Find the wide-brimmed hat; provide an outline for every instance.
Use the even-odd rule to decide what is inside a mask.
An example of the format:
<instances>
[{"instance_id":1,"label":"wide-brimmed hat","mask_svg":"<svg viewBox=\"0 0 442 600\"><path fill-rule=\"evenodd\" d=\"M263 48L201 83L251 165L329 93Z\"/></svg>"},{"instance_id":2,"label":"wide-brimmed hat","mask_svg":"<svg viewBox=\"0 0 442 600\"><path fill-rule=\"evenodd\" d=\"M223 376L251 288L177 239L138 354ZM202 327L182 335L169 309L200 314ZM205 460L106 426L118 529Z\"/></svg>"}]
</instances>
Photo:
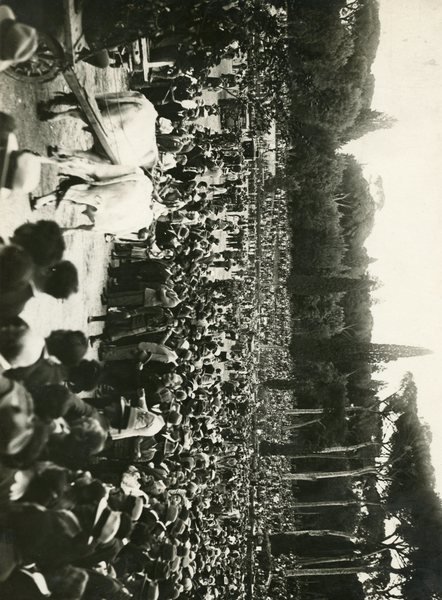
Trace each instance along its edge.
<instances>
[{"instance_id":1,"label":"wide-brimmed hat","mask_svg":"<svg viewBox=\"0 0 442 600\"><path fill-rule=\"evenodd\" d=\"M145 525L152 531L155 527L159 520L158 514L153 510L144 508L140 517L139 521L143 523Z\"/></svg>"},{"instance_id":2,"label":"wide-brimmed hat","mask_svg":"<svg viewBox=\"0 0 442 600\"><path fill-rule=\"evenodd\" d=\"M143 497L137 496L128 496L125 501L123 505L123 509L130 517L132 521L138 521L143 511L145 506Z\"/></svg>"},{"instance_id":3,"label":"wide-brimmed hat","mask_svg":"<svg viewBox=\"0 0 442 600\"><path fill-rule=\"evenodd\" d=\"M121 512L113 511L108 507L107 498L103 498L98 504L91 534L89 538L89 544L94 540L101 544L105 544L111 541L117 533L121 522Z\"/></svg>"},{"instance_id":4,"label":"wide-brimmed hat","mask_svg":"<svg viewBox=\"0 0 442 600\"><path fill-rule=\"evenodd\" d=\"M165 581L161 581L159 584L159 589L160 593L159 598L161 600L173 600L178 598L181 592L181 586L171 579Z\"/></svg>"},{"instance_id":5,"label":"wide-brimmed hat","mask_svg":"<svg viewBox=\"0 0 442 600\"><path fill-rule=\"evenodd\" d=\"M196 556L195 552L190 551L188 555L184 556L182 559L182 564L183 568L186 568L190 566L195 562Z\"/></svg>"},{"instance_id":6,"label":"wide-brimmed hat","mask_svg":"<svg viewBox=\"0 0 442 600\"><path fill-rule=\"evenodd\" d=\"M172 503L167 506L167 507L164 518L165 525L169 525L175 522L177 518L179 513L179 509L178 505Z\"/></svg>"},{"instance_id":7,"label":"wide-brimmed hat","mask_svg":"<svg viewBox=\"0 0 442 600\"><path fill-rule=\"evenodd\" d=\"M16 64L29 60L35 52L38 46L38 35L36 29L27 25L17 22L15 15L11 9L5 5L0 5L0 71L3 71Z\"/></svg>"},{"instance_id":8,"label":"wide-brimmed hat","mask_svg":"<svg viewBox=\"0 0 442 600\"><path fill-rule=\"evenodd\" d=\"M160 581L169 579L172 573L171 568L169 564L161 561L157 561L154 567L154 573L155 579Z\"/></svg>"},{"instance_id":9,"label":"wide-brimmed hat","mask_svg":"<svg viewBox=\"0 0 442 600\"><path fill-rule=\"evenodd\" d=\"M192 579L187 577L183 579L182 584L183 585L184 591L188 592L192 590L193 586Z\"/></svg>"},{"instance_id":10,"label":"wide-brimmed hat","mask_svg":"<svg viewBox=\"0 0 442 600\"><path fill-rule=\"evenodd\" d=\"M191 481L191 482L188 483L187 488L187 492L190 498L194 497L199 490L200 490L199 486L195 483Z\"/></svg>"},{"instance_id":11,"label":"wide-brimmed hat","mask_svg":"<svg viewBox=\"0 0 442 600\"><path fill-rule=\"evenodd\" d=\"M146 580L142 587L140 598L143 600L158 600L159 596L159 590L158 583L154 581L150 581Z\"/></svg>"},{"instance_id":12,"label":"wide-brimmed hat","mask_svg":"<svg viewBox=\"0 0 442 600\"><path fill-rule=\"evenodd\" d=\"M167 423L171 425L178 425L182 422L182 418L183 418L179 410L170 410L168 414L167 415Z\"/></svg>"},{"instance_id":13,"label":"wide-brimmed hat","mask_svg":"<svg viewBox=\"0 0 442 600\"><path fill-rule=\"evenodd\" d=\"M177 547L175 544L169 543L164 543L161 548L161 556L162 560L169 562L170 562L174 561L177 557Z\"/></svg>"},{"instance_id":14,"label":"wide-brimmed hat","mask_svg":"<svg viewBox=\"0 0 442 600\"><path fill-rule=\"evenodd\" d=\"M172 525L170 529L170 534L174 537L183 533L186 528L186 524L182 519L178 518L177 518Z\"/></svg>"}]
</instances>

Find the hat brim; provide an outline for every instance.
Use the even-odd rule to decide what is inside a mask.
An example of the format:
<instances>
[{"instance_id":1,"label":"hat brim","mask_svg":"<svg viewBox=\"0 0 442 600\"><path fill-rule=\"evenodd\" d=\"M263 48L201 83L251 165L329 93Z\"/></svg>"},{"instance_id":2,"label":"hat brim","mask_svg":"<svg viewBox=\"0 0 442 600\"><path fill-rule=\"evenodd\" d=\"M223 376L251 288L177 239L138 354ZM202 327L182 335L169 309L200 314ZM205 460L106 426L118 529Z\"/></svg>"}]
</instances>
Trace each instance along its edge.
<instances>
[{"instance_id":1,"label":"hat brim","mask_svg":"<svg viewBox=\"0 0 442 600\"><path fill-rule=\"evenodd\" d=\"M0 5L0 22L6 20L16 20L16 17L14 13L10 7L6 5Z\"/></svg>"},{"instance_id":2,"label":"hat brim","mask_svg":"<svg viewBox=\"0 0 442 600\"><path fill-rule=\"evenodd\" d=\"M14 65L14 61L10 60L0 60L0 72L2 72L6 70Z\"/></svg>"},{"instance_id":3,"label":"hat brim","mask_svg":"<svg viewBox=\"0 0 442 600\"><path fill-rule=\"evenodd\" d=\"M35 428L31 427L22 432L11 440L7 446L6 454L9 456L15 455L22 451L29 443L34 433L34 429Z\"/></svg>"},{"instance_id":4,"label":"hat brim","mask_svg":"<svg viewBox=\"0 0 442 600\"><path fill-rule=\"evenodd\" d=\"M0 23L6 20L10 20L17 21L14 13L9 6L4 5L0 5ZM0 60L0 72L4 71L11 67L15 62L11 60Z\"/></svg>"},{"instance_id":5,"label":"hat brim","mask_svg":"<svg viewBox=\"0 0 442 600\"><path fill-rule=\"evenodd\" d=\"M92 528L93 529L95 528L99 520L103 513L108 507L108 500L107 496L104 496L99 502L97 506ZM88 539L88 543L89 545L93 542L94 538L95 537L91 534Z\"/></svg>"}]
</instances>

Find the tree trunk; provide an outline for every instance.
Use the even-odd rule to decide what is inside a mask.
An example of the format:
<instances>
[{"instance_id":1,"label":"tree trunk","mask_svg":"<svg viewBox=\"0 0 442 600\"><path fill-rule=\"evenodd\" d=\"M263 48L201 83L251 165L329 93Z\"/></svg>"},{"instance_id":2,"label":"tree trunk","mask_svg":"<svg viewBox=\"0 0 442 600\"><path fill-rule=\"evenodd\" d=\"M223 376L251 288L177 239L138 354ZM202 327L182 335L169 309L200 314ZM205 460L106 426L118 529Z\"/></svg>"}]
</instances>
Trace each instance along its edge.
<instances>
[{"instance_id":1,"label":"tree trunk","mask_svg":"<svg viewBox=\"0 0 442 600\"><path fill-rule=\"evenodd\" d=\"M320 472L291 473L283 476L283 480L294 481L316 481L322 479L342 478L349 477L357 477L362 475L373 474L377 473L378 471L376 467L364 467L358 469L342 471Z\"/></svg>"},{"instance_id":2,"label":"tree trunk","mask_svg":"<svg viewBox=\"0 0 442 600\"><path fill-rule=\"evenodd\" d=\"M293 409L285 411L284 415L291 416L297 416L319 414L324 414L325 410L324 408L310 408L306 409ZM345 412L373 411L372 409L367 407L357 406L350 406L345 408Z\"/></svg>"},{"instance_id":3,"label":"tree trunk","mask_svg":"<svg viewBox=\"0 0 442 600\"><path fill-rule=\"evenodd\" d=\"M286 431L300 429L309 425L322 422L320 418L316 418L310 420L299 423L288 425L282 427L282 430Z\"/></svg>"},{"instance_id":4,"label":"tree trunk","mask_svg":"<svg viewBox=\"0 0 442 600\"><path fill-rule=\"evenodd\" d=\"M332 500L328 501L323 501L301 502L297 502L289 505L291 509L313 508L326 507L343 507L360 505L361 506L381 506L381 503L371 502L366 502L362 500Z\"/></svg>"},{"instance_id":5,"label":"tree trunk","mask_svg":"<svg viewBox=\"0 0 442 600\"><path fill-rule=\"evenodd\" d=\"M377 551L366 554L357 554L338 557L312 558L298 559L303 566L311 566L317 564L326 564L342 562L349 562L357 560L363 560L368 558L372 558L390 549L381 549Z\"/></svg>"},{"instance_id":6,"label":"tree trunk","mask_svg":"<svg viewBox=\"0 0 442 600\"><path fill-rule=\"evenodd\" d=\"M335 446L322 449L320 452L326 454L326 453L341 452L349 453L351 452L355 452L360 449L371 447L383 445L377 442L373 442L369 441L371 442L366 442L354 445L346 446Z\"/></svg>"},{"instance_id":7,"label":"tree trunk","mask_svg":"<svg viewBox=\"0 0 442 600\"><path fill-rule=\"evenodd\" d=\"M302 569L295 569L286 573L286 577L307 577L328 576L351 575L361 573L373 572L379 569L379 567L369 566L357 566L353 567L322 568Z\"/></svg>"},{"instance_id":8,"label":"tree trunk","mask_svg":"<svg viewBox=\"0 0 442 600\"><path fill-rule=\"evenodd\" d=\"M343 455L333 454L329 455L322 453L314 453L310 454L295 454L290 456L295 460L300 459L310 460L314 459L329 460L349 460L349 458L356 459L358 457L349 457L345 454Z\"/></svg>"},{"instance_id":9,"label":"tree trunk","mask_svg":"<svg viewBox=\"0 0 442 600\"><path fill-rule=\"evenodd\" d=\"M295 408L290 410L286 410L284 414L290 417L296 417L300 415L323 415L326 409L322 408ZM346 406L344 410L347 412L363 412L361 411L373 412L373 408L366 406Z\"/></svg>"},{"instance_id":10,"label":"tree trunk","mask_svg":"<svg viewBox=\"0 0 442 600\"><path fill-rule=\"evenodd\" d=\"M295 443L283 443L273 442L266 440L262 440L259 447L259 451L262 456L291 456L295 457L299 456L299 444ZM338 452L343 453L350 453L366 447L377 446L382 445L376 442L367 442L350 446L339 446L329 447L318 451L318 458L323 454Z\"/></svg>"},{"instance_id":11,"label":"tree trunk","mask_svg":"<svg viewBox=\"0 0 442 600\"><path fill-rule=\"evenodd\" d=\"M324 410L323 408L307 408L305 409L293 409L285 411L284 415L289 416L299 416L306 415L319 414L323 414Z\"/></svg>"},{"instance_id":12,"label":"tree trunk","mask_svg":"<svg viewBox=\"0 0 442 600\"><path fill-rule=\"evenodd\" d=\"M326 529L318 530L313 530L310 529L306 530L300 530L285 532L284 535L289 536L296 537L303 536L318 537L322 537L329 536L342 538L352 542L358 541L358 538L354 535L345 533L345 532L333 530L324 530Z\"/></svg>"}]
</instances>

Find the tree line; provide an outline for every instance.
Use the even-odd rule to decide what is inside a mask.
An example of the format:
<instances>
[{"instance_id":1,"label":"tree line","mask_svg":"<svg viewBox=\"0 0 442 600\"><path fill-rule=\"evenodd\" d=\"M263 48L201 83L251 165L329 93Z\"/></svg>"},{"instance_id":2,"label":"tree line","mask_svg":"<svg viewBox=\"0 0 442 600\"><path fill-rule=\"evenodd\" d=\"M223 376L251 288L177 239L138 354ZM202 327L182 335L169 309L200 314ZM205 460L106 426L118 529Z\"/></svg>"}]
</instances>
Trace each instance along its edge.
<instances>
[{"instance_id":1,"label":"tree line","mask_svg":"<svg viewBox=\"0 0 442 600\"><path fill-rule=\"evenodd\" d=\"M376 0L289 0L287 7L287 41L289 118L278 124L286 141L286 163L277 178L288 194L293 268L286 284L291 294L292 339L290 347L294 366L285 378L269 378L262 383L269 402L276 390L287 394L287 406L282 415L282 439L261 439L260 450L261 457L286 456L291 466L281 478L291 486L292 496L290 507L295 524L292 530L271 531L270 540L273 555L291 557L286 572L292 597L327 600L402 597L410 600L442 598L442 579L438 567L440 536L442 521L441 502L435 490L428 429L419 419L416 400L417 392L412 376L407 374L397 392L385 399L380 378L385 363L403 357L422 355L429 351L418 347L372 343L372 291L378 284L368 275L371 258L363 246L374 224L376 207L361 167L353 157L341 152L345 143L375 129L392 126L392 119L371 108L375 82L371 70L378 44L380 27L378 6ZM358 578L364 572L364 583Z\"/></svg>"}]
</instances>

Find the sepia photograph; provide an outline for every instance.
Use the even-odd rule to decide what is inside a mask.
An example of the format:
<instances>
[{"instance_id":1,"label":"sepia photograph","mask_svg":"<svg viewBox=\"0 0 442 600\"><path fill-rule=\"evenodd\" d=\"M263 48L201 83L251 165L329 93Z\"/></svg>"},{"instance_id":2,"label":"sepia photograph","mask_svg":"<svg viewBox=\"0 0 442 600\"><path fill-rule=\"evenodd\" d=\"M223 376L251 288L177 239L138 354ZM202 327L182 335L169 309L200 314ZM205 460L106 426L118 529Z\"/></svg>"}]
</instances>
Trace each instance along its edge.
<instances>
[{"instance_id":1,"label":"sepia photograph","mask_svg":"<svg viewBox=\"0 0 442 600\"><path fill-rule=\"evenodd\" d=\"M442 1L435 0L0 0L0 600L442 600Z\"/></svg>"}]
</instances>

